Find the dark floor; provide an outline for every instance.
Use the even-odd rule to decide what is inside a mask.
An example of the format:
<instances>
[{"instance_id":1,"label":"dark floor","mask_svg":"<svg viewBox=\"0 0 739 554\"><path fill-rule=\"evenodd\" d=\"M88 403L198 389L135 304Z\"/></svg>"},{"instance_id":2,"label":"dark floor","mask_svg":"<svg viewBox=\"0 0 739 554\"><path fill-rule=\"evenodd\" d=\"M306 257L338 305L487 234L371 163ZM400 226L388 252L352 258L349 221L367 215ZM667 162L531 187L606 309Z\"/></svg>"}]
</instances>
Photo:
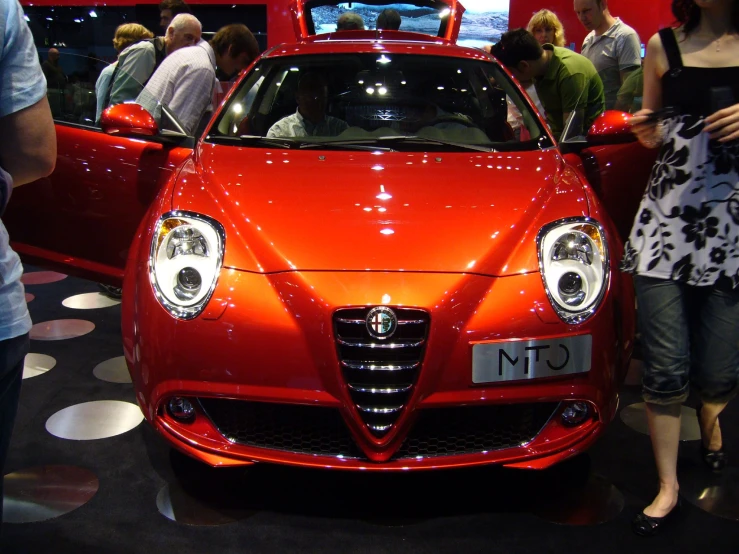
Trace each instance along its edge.
<instances>
[{"instance_id":1,"label":"dark floor","mask_svg":"<svg viewBox=\"0 0 739 554\"><path fill-rule=\"evenodd\" d=\"M621 552L739 554L739 522L707 513L686 500L676 522L659 537L645 539L632 534L629 520L653 497L657 484L648 437L631 429L618 417L589 453L541 473L497 468L383 475L306 470L274 466L213 470L172 452L145 423L128 432L107 439L78 441L57 438L45 430L47 418L64 408L91 400L120 400L135 403L132 386L101 381L93 375L93 368L103 361L123 355L119 331L120 306L89 310L74 310L61 305L66 297L99 290L96 284L70 277L52 284L26 286L35 299L28 304L34 322L71 318L91 320L97 327L89 335L61 341L32 341L31 352L52 355L58 364L48 373L24 380L21 403L5 474L39 466L74 466L92 471L99 480L99 490L86 504L62 516L42 522L3 524L2 553L111 553L354 552L617 553ZM739 463L739 402L733 403L721 418L733 471ZM697 470L698 442L681 442L681 467ZM161 514L157 501L169 497L177 509L175 522ZM622 390L621 407L641 401L636 388L627 386ZM590 521L594 514L605 522L593 525L560 524L552 521ZM738 482L725 480L709 495ZM225 522L219 525L194 525L185 522ZM728 491L739 503L739 490Z\"/></svg>"}]
</instances>

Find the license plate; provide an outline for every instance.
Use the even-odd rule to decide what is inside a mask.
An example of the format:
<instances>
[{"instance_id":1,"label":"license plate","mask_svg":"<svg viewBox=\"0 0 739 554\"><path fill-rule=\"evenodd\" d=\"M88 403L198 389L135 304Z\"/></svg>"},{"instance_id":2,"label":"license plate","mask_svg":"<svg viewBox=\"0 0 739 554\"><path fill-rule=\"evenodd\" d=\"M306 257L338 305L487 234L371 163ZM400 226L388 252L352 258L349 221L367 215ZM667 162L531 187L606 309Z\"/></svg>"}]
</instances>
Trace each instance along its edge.
<instances>
[{"instance_id":1,"label":"license plate","mask_svg":"<svg viewBox=\"0 0 739 554\"><path fill-rule=\"evenodd\" d=\"M472 376L474 383L506 382L588 372L591 366L592 336L582 335L543 340L512 341L478 344L473 345Z\"/></svg>"}]
</instances>

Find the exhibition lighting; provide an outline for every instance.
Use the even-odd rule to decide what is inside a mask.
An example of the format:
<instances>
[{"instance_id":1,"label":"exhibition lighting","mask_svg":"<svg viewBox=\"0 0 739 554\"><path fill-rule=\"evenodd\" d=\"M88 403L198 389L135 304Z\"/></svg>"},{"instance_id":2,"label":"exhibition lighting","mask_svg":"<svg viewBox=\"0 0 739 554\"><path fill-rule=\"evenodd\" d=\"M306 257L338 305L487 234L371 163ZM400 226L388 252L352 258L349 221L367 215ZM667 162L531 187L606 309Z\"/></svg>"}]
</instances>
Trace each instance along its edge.
<instances>
[{"instance_id":1,"label":"exhibition lighting","mask_svg":"<svg viewBox=\"0 0 739 554\"><path fill-rule=\"evenodd\" d=\"M92 9L89 13L89 16L93 18L97 18L98 17L95 11L93 10Z\"/></svg>"}]
</instances>

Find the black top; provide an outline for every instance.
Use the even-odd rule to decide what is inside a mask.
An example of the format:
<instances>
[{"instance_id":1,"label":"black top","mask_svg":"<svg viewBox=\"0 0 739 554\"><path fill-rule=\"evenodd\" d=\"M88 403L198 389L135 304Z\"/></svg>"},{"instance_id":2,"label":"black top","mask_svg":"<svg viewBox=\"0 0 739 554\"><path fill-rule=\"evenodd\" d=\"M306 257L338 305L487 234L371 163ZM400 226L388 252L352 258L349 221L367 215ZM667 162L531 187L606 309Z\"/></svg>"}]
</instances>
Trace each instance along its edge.
<instances>
[{"instance_id":1,"label":"black top","mask_svg":"<svg viewBox=\"0 0 739 554\"><path fill-rule=\"evenodd\" d=\"M739 66L720 68L708 68L684 66L674 30L670 28L660 29L659 34L668 59L669 69L662 77L663 97L663 107L675 107L679 113L700 116L707 116L715 111L733 104L739 102Z\"/></svg>"}]
</instances>

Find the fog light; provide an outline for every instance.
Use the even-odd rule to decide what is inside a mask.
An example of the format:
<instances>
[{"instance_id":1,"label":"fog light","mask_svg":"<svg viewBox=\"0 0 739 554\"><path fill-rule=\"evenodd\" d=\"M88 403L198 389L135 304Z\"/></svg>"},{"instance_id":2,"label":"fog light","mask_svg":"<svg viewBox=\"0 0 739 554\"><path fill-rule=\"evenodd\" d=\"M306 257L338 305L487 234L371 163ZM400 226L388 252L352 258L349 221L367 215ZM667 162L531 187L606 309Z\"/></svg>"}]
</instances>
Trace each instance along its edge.
<instances>
[{"instance_id":1,"label":"fog light","mask_svg":"<svg viewBox=\"0 0 739 554\"><path fill-rule=\"evenodd\" d=\"M179 420L188 420L194 417L195 413L194 407L188 399L181 397L172 397L168 403L168 411L173 417Z\"/></svg>"},{"instance_id":2,"label":"fog light","mask_svg":"<svg viewBox=\"0 0 739 554\"><path fill-rule=\"evenodd\" d=\"M562 423L567 426L575 426L581 424L591 416L591 410L589 402L576 401L568 404L564 409L561 415Z\"/></svg>"}]
</instances>

